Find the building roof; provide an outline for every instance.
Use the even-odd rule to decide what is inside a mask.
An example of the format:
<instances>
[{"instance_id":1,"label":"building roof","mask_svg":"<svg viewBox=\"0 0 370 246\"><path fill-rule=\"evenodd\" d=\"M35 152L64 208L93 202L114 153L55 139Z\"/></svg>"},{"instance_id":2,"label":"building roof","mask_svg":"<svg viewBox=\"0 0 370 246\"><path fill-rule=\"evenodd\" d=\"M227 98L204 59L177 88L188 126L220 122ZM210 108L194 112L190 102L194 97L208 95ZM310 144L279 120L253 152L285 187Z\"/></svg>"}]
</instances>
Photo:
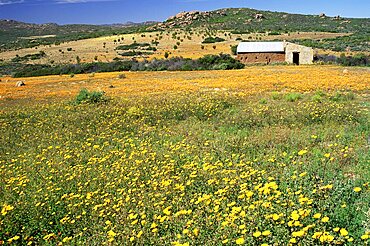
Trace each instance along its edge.
<instances>
[{"instance_id":1,"label":"building roof","mask_svg":"<svg viewBox=\"0 0 370 246\"><path fill-rule=\"evenodd\" d=\"M237 48L237 53L243 53L270 52L283 52L285 51L285 47L284 42L240 42Z\"/></svg>"}]
</instances>

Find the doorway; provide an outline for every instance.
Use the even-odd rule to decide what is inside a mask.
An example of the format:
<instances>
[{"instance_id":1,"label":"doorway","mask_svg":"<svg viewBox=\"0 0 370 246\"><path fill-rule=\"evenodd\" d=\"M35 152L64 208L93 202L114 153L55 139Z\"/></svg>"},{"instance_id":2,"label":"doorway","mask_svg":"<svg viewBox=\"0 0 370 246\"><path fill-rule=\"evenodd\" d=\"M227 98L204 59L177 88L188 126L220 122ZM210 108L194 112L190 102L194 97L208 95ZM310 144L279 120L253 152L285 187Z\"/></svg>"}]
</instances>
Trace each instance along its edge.
<instances>
[{"instance_id":1,"label":"doorway","mask_svg":"<svg viewBox=\"0 0 370 246\"><path fill-rule=\"evenodd\" d=\"M298 65L299 65L299 52L293 52L293 64Z\"/></svg>"}]
</instances>

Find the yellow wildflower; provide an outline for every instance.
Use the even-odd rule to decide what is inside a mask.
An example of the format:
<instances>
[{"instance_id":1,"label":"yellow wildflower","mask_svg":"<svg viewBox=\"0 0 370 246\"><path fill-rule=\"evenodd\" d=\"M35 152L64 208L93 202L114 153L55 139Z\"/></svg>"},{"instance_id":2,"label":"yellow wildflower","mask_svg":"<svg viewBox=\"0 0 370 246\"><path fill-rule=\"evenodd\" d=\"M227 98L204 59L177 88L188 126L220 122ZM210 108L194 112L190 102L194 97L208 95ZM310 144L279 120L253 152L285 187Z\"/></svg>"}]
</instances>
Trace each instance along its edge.
<instances>
[{"instance_id":1,"label":"yellow wildflower","mask_svg":"<svg viewBox=\"0 0 370 246\"><path fill-rule=\"evenodd\" d=\"M238 245L244 244L245 240L242 236L241 238L236 239L235 243Z\"/></svg>"},{"instance_id":2,"label":"yellow wildflower","mask_svg":"<svg viewBox=\"0 0 370 246\"><path fill-rule=\"evenodd\" d=\"M341 231L340 232L341 236L345 236L344 237L348 235L348 231L344 228L343 228L339 230Z\"/></svg>"},{"instance_id":3,"label":"yellow wildflower","mask_svg":"<svg viewBox=\"0 0 370 246\"><path fill-rule=\"evenodd\" d=\"M353 190L356 192L360 192L362 189L359 187L355 187Z\"/></svg>"}]
</instances>

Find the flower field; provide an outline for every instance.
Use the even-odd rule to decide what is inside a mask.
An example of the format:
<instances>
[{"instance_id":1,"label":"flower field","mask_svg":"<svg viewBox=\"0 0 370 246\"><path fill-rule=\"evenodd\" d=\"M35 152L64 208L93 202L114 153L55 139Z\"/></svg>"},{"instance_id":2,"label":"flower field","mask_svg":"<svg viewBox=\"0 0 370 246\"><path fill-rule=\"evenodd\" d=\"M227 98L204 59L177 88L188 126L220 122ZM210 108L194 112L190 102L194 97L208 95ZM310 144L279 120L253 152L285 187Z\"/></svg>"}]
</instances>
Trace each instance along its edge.
<instances>
[{"instance_id":1,"label":"flower field","mask_svg":"<svg viewBox=\"0 0 370 246\"><path fill-rule=\"evenodd\" d=\"M237 71L126 73L126 78L117 79L118 73L98 74L94 76L79 75L72 78L57 76L24 79L26 86L19 88L13 87L16 80L9 78L0 83L0 154L0 245L268 245L367 245L370 241L370 121L369 72L365 69L353 69L344 75L340 67L309 67L277 66L273 67L255 67ZM92 90L105 89L108 100L102 103L77 105L70 102L82 87Z\"/></svg>"}]
</instances>

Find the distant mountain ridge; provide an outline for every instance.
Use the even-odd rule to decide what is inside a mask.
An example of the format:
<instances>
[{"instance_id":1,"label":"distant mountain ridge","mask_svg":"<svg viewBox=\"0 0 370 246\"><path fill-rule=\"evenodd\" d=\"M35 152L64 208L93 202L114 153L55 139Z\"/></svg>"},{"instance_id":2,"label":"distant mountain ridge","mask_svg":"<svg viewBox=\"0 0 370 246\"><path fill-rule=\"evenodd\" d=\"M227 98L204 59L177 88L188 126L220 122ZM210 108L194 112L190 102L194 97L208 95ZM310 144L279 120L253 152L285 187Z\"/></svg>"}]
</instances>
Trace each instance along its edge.
<instances>
[{"instance_id":1,"label":"distant mountain ridge","mask_svg":"<svg viewBox=\"0 0 370 246\"><path fill-rule=\"evenodd\" d=\"M108 35L120 34L141 31L145 31L147 27L156 24L156 22L151 21L140 23L129 22L103 25L79 24L71 24L61 25L54 23L37 24L21 22L14 20L4 20L0 20L0 51L12 49L31 47L44 44L48 44L64 42L68 41L98 37ZM23 39L26 37L50 36L50 35L54 36L35 40L29 39Z\"/></svg>"},{"instance_id":2,"label":"distant mountain ridge","mask_svg":"<svg viewBox=\"0 0 370 246\"><path fill-rule=\"evenodd\" d=\"M154 21L136 22L115 23L109 24L102 24L98 25L90 24L67 24L47 23L39 24L22 22L20 21L8 19L0 19L0 30L3 31L7 31L15 29L20 29L33 28L40 29L64 27L96 27L94 28L101 27L118 27L139 26L145 26L157 24L158 22Z\"/></svg>"}]
</instances>

